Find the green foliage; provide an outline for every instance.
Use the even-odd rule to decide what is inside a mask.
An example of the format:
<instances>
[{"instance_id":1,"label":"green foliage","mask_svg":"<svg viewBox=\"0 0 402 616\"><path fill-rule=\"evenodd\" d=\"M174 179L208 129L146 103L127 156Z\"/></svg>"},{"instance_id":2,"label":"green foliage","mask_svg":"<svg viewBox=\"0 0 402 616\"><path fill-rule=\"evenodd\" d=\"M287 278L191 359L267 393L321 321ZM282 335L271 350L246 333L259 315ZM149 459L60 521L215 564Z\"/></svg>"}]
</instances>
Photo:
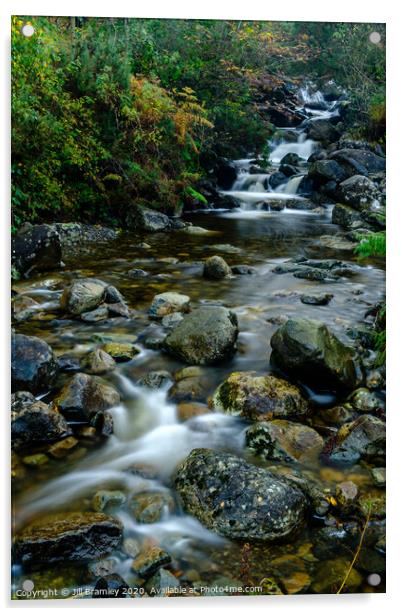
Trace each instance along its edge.
<instances>
[{"instance_id":1,"label":"green foliage","mask_svg":"<svg viewBox=\"0 0 402 616\"><path fill-rule=\"evenodd\" d=\"M356 249L356 253L361 257L385 257L386 253L386 238L385 231L380 231L378 232L374 232L360 237L360 241Z\"/></svg>"}]
</instances>

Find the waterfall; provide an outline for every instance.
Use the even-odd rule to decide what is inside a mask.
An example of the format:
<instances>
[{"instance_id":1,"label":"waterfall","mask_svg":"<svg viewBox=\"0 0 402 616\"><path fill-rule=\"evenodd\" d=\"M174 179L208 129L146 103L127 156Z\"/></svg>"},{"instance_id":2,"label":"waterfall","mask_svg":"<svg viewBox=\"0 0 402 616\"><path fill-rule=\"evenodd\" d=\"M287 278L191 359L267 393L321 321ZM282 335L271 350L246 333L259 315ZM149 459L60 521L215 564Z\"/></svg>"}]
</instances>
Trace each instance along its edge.
<instances>
[{"instance_id":1,"label":"waterfall","mask_svg":"<svg viewBox=\"0 0 402 616\"><path fill-rule=\"evenodd\" d=\"M297 154L302 159L306 162L316 147L316 142L310 139L307 139L305 133L301 133L298 138L298 142L282 142L276 145L276 146L270 154L269 159L273 164L279 164L282 159L286 154L291 153Z\"/></svg>"}]
</instances>

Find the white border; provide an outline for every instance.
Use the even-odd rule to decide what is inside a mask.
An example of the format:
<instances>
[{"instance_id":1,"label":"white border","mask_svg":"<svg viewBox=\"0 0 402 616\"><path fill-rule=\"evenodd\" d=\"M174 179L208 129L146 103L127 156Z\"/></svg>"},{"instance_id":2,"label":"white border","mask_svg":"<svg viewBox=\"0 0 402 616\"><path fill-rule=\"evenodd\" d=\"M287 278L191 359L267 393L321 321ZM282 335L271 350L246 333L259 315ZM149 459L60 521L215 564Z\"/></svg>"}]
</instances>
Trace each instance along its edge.
<instances>
[{"instance_id":1,"label":"white border","mask_svg":"<svg viewBox=\"0 0 402 616\"><path fill-rule=\"evenodd\" d=\"M385 606L388 611L401 602L398 593L401 556L401 509L400 456L402 435L401 424L402 411L401 398L401 360L399 346L401 327L401 290L402 198L400 193L402 168L401 113L402 90L401 86L402 34L401 10L394 0L355 2L348 0L335 0L330 3L323 0L288 0L281 2L254 0L249 3L237 3L233 0L203 0L200 4L185 3L181 0L149 0L145 2L115 0L109 4L83 0L58 1L42 0L4 0L0 8L1 22L1 83L3 90L0 100L0 117L2 122L0 155L2 160L1 223L1 280L3 293L1 305L2 349L2 403L0 413L3 423L1 431L2 454L0 460L3 494L0 527L2 531L0 580L4 607L22 612L28 609L34 612L50 609L85 609L90 613L118 608L152 611L162 609L166 611L189 610L196 613L210 608L241 615L245 609L266 614L269 610L285 614L311 615L315 613L338 616L341 610L364 612L366 616L378 616ZM210 598L190 599L152 599L139 601L107 600L102 602L90 600L73 601L9 602L9 512L10 508L9 487L9 416L8 412L9 376L9 310L8 305L9 279L9 27L10 14L77 15L144 17L165 17L325 21L387 22L387 124L388 128L387 157L387 232L388 252L387 275L388 359L388 423L387 438L388 460L387 514L388 523L387 595L366 595L320 596Z\"/></svg>"}]
</instances>

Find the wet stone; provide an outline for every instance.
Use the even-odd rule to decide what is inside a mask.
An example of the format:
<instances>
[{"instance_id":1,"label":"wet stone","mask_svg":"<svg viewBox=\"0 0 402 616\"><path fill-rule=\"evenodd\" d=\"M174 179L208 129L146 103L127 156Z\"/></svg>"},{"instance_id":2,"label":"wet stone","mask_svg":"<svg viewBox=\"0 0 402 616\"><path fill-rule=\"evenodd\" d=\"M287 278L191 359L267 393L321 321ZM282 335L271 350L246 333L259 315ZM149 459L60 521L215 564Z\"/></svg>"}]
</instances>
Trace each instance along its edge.
<instances>
[{"instance_id":1,"label":"wet stone","mask_svg":"<svg viewBox=\"0 0 402 616\"><path fill-rule=\"evenodd\" d=\"M325 293L321 294L303 294L300 298L301 302L305 304L312 305L322 306L328 304L334 296L330 293Z\"/></svg>"},{"instance_id":2,"label":"wet stone","mask_svg":"<svg viewBox=\"0 0 402 616\"><path fill-rule=\"evenodd\" d=\"M159 319L163 318L165 316L175 312L188 312L190 308L190 298L186 295L175 292L166 292L155 296L149 309L148 313L150 318Z\"/></svg>"},{"instance_id":3,"label":"wet stone","mask_svg":"<svg viewBox=\"0 0 402 616\"><path fill-rule=\"evenodd\" d=\"M136 521L142 524L151 524L159 521L163 518L165 514L170 513L174 510L174 501L171 495L166 492L142 492L144 493L135 494L130 500L128 505L129 509Z\"/></svg>"},{"instance_id":4,"label":"wet stone","mask_svg":"<svg viewBox=\"0 0 402 616\"><path fill-rule=\"evenodd\" d=\"M113 573L104 576L98 579L96 583L92 594L92 598L124 598L128 596L129 585L119 574Z\"/></svg>"},{"instance_id":5,"label":"wet stone","mask_svg":"<svg viewBox=\"0 0 402 616\"><path fill-rule=\"evenodd\" d=\"M133 561L131 567L132 570L141 577L146 579L148 578L159 569L165 565L168 565L171 561L170 555L162 549L156 546L144 546L138 556Z\"/></svg>"},{"instance_id":6,"label":"wet stone","mask_svg":"<svg viewBox=\"0 0 402 616\"><path fill-rule=\"evenodd\" d=\"M125 503L126 499L125 495L122 491L118 490L100 490L93 495L92 503L92 507L95 511L100 512L112 509L121 507Z\"/></svg>"},{"instance_id":7,"label":"wet stone","mask_svg":"<svg viewBox=\"0 0 402 616\"><path fill-rule=\"evenodd\" d=\"M102 346L102 350L114 359L115 362L124 362L129 361L135 357L140 351L136 346L130 343L118 342L107 342Z\"/></svg>"},{"instance_id":8,"label":"wet stone","mask_svg":"<svg viewBox=\"0 0 402 616\"><path fill-rule=\"evenodd\" d=\"M85 561L103 557L118 547L120 543L122 534L122 525L118 520L100 513L73 513L67 512L46 516L38 519L24 528L16 536L14 547L16 558L25 565L37 564L42 562L46 564L56 562L68 560L77 561Z\"/></svg>"},{"instance_id":9,"label":"wet stone","mask_svg":"<svg viewBox=\"0 0 402 616\"><path fill-rule=\"evenodd\" d=\"M20 390L29 391L35 393L40 393L52 386L57 375L58 369L56 359L50 346L44 341L36 337L19 334L12 335L11 348L11 367L12 389L13 392Z\"/></svg>"},{"instance_id":10,"label":"wet stone","mask_svg":"<svg viewBox=\"0 0 402 616\"><path fill-rule=\"evenodd\" d=\"M172 377L170 373L166 371L160 370L162 371L152 371L147 374L138 381L138 384L144 387L151 389L158 389L165 388L168 384L172 382Z\"/></svg>"},{"instance_id":11,"label":"wet stone","mask_svg":"<svg viewBox=\"0 0 402 616\"><path fill-rule=\"evenodd\" d=\"M222 257L216 255L208 258L205 262L203 272L203 276L206 278L218 280L229 276L233 273L230 267Z\"/></svg>"},{"instance_id":12,"label":"wet stone","mask_svg":"<svg viewBox=\"0 0 402 616\"><path fill-rule=\"evenodd\" d=\"M75 437L71 436L66 438L55 443L49 447L47 451L50 456L57 459L61 459L65 457L70 454L71 450L77 446L78 441Z\"/></svg>"},{"instance_id":13,"label":"wet stone","mask_svg":"<svg viewBox=\"0 0 402 616\"><path fill-rule=\"evenodd\" d=\"M317 568L311 588L314 593L319 594L329 593L334 594L339 590L349 570L350 564L350 558L339 558L321 562ZM355 592L359 587L363 580L362 575L353 567L350 572L343 588L343 592Z\"/></svg>"},{"instance_id":14,"label":"wet stone","mask_svg":"<svg viewBox=\"0 0 402 616\"><path fill-rule=\"evenodd\" d=\"M81 363L82 369L91 374L97 375L106 373L111 371L115 369L116 365L115 360L105 351L100 349L96 349L85 356Z\"/></svg>"},{"instance_id":15,"label":"wet stone","mask_svg":"<svg viewBox=\"0 0 402 616\"><path fill-rule=\"evenodd\" d=\"M385 487L386 481L386 469L383 467L377 467L371 469L371 474L373 481L374 485L378 487Z\"/></svg>"},{"instance_id":16,"label":"wet stone","mask_svg":"<svg viewBox=\"0 0 402 616\"><path fill-rule=\"evenodd\" d=\"M163 568L161 568L146 582L145 587L146 590L150 596L156 595L158 596L169 596L169 594L175 594L172 591L180 586L179 582L174 576L174 575L167 570Z\"/></svg>"},{"instance_id":17,"label":"wet stone","mask_svg":"<svg viewBox=\"0 0 402 616\"><path fill-rule=\"evenodd\" d=\"M322 437L313 429L305 425L285 420L274 420L269 422L260 422L253 425L247 429L245 437L247 447L257 454L266 459L279 460L290 462L298 461L303 463L315 461L321 452L324 444Z\"/></svg>"}]
</instances>

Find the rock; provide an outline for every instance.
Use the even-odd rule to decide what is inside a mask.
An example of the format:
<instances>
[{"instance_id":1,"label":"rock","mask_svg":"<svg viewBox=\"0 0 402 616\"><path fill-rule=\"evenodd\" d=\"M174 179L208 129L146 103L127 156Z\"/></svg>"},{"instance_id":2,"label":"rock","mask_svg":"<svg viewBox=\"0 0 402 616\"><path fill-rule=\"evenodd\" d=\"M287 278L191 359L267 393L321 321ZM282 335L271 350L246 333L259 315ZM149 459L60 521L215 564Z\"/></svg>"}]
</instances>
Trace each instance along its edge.
<instances>
[{"instance_id":1,"label":"rock","mask_svg":"<svg viewBox=\"0 0 402 616\"><path fill-rule=\"evenodd\" d=\"M188 403L184 402L178 403L177 411L178 421L185 422L193 418L209 413L210 411L206 405L195 402Z\"/></svg>"},{"instance_id":2,"label":"rock","mask_svg":"<svg viewBox=\"0 0 402 616\"><path fill-rule=\"evenodd\" d=\"M149 276L149 273L142 269L134 269L136 268L129 270L127 273L128 277L132 279L140 279L145 278Z\"/></svg>"},{"instance_id":3,"label":"rock","mask_svg":"<svg viewBox=\"0 0 402 616\"><path fill-rule=\"evenodd\" d=\"M307 123L306 128L307 136L311 139L321 142L325 145L335 142L339 139L340 134L338 131L330 121L326 119L314 119L316 120L311 120Z\"/></svg>"},{"instance_id":4,"label":"rock","mask_svg":"<svg viewBox=\"0 0 402 616\"><path fill-rule=\"evenodd\" d=\"M11 306L12 310L12 317L14 321L21 322L28 319L34 315L37 311L40 305L39 303L30 297L23 295L18 295L13 298Z\"/></svg>"},{"instance_id":5,"label":"rock","mask_svg":"<svg viewBox=\"0 0 402 616\"><path fill-rule=\"evenodd\" d=\"M190 298L186 295L175 292L166 292L155 296L154 297L148 312L150 318L157 319L176 312L188 312L190 308Z\"/></svg>"},{"instance_id":6,"label":"rock","mask_svg":"<svg viewBox=\"0 0 402 616\"><path fill-rule=\"evenodd\" d=\"M171 559L170 555L162 549L156 546L144 546L138 556L133 560L131 568L136 574L143 578L147 579L160 568L170 563Z\"/></svg>"},{"instance_id":7,"label":"rock","mask_svg":"<svg viewBox=\"0 0 402 616\"><path fill-rule=\"evenodd\" d=\"M46 342L36 337L19 334L12 335L11 346L11 367L12 391L25 390L35 393L43 392L52 386L58 373L58 366L55 357L51 348Z\"/></svg>"},{"instance_id":8,"label":"rock","mask_svg":"<svg viewBox=\"0 0 402 616\"><path fill-rule=\"evenodd\" d=\"M126 218L127 228L131 230L136 230L148 232L166 231L170 226L170 221L169 217L162 213L139 205L131 205L127 213Z\"/></svg>"},{"instance_id":9,"label":"rock","mask_svg":"<svg viewBox=\"0 0 402 616\"><path fill-rule=\"evenodd\" d=\"M301 302L305 304L312 305L322 306L328 304L334 296L330 293L323 293L319 294L302 294L300 298Z\"/></svg>"},{"instance_id":10,"label":"rock","mask_svg":"<svg viewBox=\"0 0 402 616\"><path fill-rule=\"evenodd\" d=\"M48 454L52 457L56 459L61 459L65 457L70 454L71 450L77 446L78 441L74 436L70 436L63 439L51 445L48 449Z\"/></svg>"},{"instance_id":11,"label":"rock","mask_svg":"<svg viewBox=\"0 0 402 616\"><path fill-rule=\"evenodd\" d=\"M88 570L91 575L95 577L100 577L105 576L111 574L115 572L117 567L117 563L115 559L111 558L106 558L101 560L93 562L88 565Z\"/></svg>"},{"instance_id":12,"label":"rock","mask_svg":"<svg viewBox=\"0 0 402 616\"><path fill-rule=\"evenodd\" d=\"M252 421L263 421L275 418L300 417L306 415L308 406L299 389L286 381L271 375L260 376L253 372L234 372L217 388L211 400L215 408L229 414L240 416Z\"/></svg>"},{"instance_id":13,"label":"rock","mask_svg":"<svg viewBox=\"0 0 402 616\"><path fill-rule=\"evenodd\" d=\"M303 162L303 159L300 158L298 154L290 152L289 152L281 159L280 164L283 165L297 165Z\"/></svg>"},{"instance_id":14,"label":"rock","mask_svg":"<svg viewBox=\"0 0 402 616\"><path fill-rule=\"evenodd\" d=\"M333 101L338 100L342 96L343 92L342 88L336 84L332 79L322 86L321 91L326 101Z\"/></svg>"},{"instance_id":15,"label":"rock","mask_svg":"<svg viewBox=\"0 0 402 616\"><path fill-rule=\"evenodd\" d=\"M315 384L319 382L321 387L338 387L342 389L353 389L359 382L359 367L356 362L353 350L346 346L329 330L325 324L318 320L299 319L290 319L277 330L271 338L272 358L277 365L286 372L304 380L309 383Z\"/></svg>"},{"instance_id":16,"label":"rock","mask_svg":"<svg viewBox=\"0 0 402 616\"><path fill-rule=\"evenodd\" d=\"M257 454L266 459L277 460L288 462L298 461L302 463L310 462L317 459L323 448L324 442L321 436L313 429L301 424L285 420L275 420L267 422L260 422L253 425L247 429L245 437L247 446Z\"/></svg>"},{"instance_id":17,"label":"rock","mask_svg":"<svg viewBox=\"0 0 402 616\"><path fill-rule=\"evenodd\" d=\"M222 160L219 165L216 171L217 182L220 187L224 190L229 190L237 177L237 173L235 165L225 160Z\"/></svg>"},{"instance_id":18,"label":"rock","mask_svg":"<svg viewBox=\"0 0 402 616\"><path fill-rule=\"evenodd\" d=\"M354 174L365 175L385 171L386 165L386 159L368 150L356 149L349 149L345 148L332 152L329 156L330 159L334 159L346 170L349 176L356 175Z\"/></svg>"},{"instance_id":19,"label":"rock","mask_svg":"<svg viewBox=\"0 0 402 616\"><path fill-rule=\"evenodd\" d=\"M355 464L361 459L368 461L372 461L385 458L385 425L383 421L371 415L364 415L350 423L343 425L339 430L330 447L324 454L324 459L329 463L341 466L345 466Z\"/></svg>"},{"instance_id":20,"label":"rock","mask_svg":"<svg viewBox=\"0 0 402 616\"><path fill-rule=\"evenodd\" d=\"M125 504L126 498L125 494L119 490L98 490L93 497L92 502L92 506L94 510L98 512L102 512L108 509L113 508L118 508Z\"/></svg>"},{"instance_id":21,"label":"rock","mask_svg":"<svg viewBox=\"0 0 402 616\"><path fill-rule=\"evenodd\" d=\"M152 596L157 595L158 597L169 596L170 594L174 594L174 589L179 588L180 585L178 580L167 569L161 568L149 579L145 585L145 588L149 595Z\"/></svg>"},{"instance_id":22,"label":"rock","mask_svg":"<svg viewBox=\"0 0 402 616\"><path fill-rule=\"evenodd\" d=\"M126 554L132 558L135 558L140 553L141 549L140 543L136 539L132 537L127 537L129 538L124 539L122 548L125 554Z\"/></svg>"},{"instance_id":23,"label":"rock","mask_svg":"<svg viewBox=\"0 0 402 616\"><path fill-rule=\"evenodd\" d=\"M364 579L359 572L353 568L349 572L350 564L350 558L346 557L323 561L318 565L313 582L310 589L317 594L337 593L346 577L347 576L346 582L342 590L343 593L347 592L352 593L358 589Z\"/></svg>"},{"instance_id":24,"label":"rock","mask_svg":"<svg viewBox=\"0 0 402 616\"><path fill-rule=\"evenodd\" d=\"M357 502L358 492L358 488L356 484L352 481L344 481L337 485L335 491L335 497L339 506L344 514L349 514L351 510Z\"/></svg>"},{"instance_id":25,"label":"rock","mask_svg":"<svg viewBox=\"0 0 402 616\"><path fill-rule=\"evenodd\" d=\"M81 313L80 317L84 322L91 323L95 323L100 322L106 320L109 316L109 312L108 308L105 304L100 306L94 310L87 312Z\"/></svg>"},{"instance_id":26,"label":"rock","mask_svg":"<svg viewBox=\"0 0 402 616\"><path fill-rule=\"evenodd\" d=\"M380 487L385 487L386 483L386 469L383 467L377 467L371 469L371 473L373 481L375 486Z\"/></svg>"},{"instance_id":27,"label":"rock","mask_svg":"<svg viewBox=\"0 0 402 616\"><path fill-rule=\"evenodd\" d=\"M341 182L347 178L348 174L336 160L326 159L322 160L317 160L310 165L308 175L316 181L319 186L329 181L334 181L337 183Z\"/></svg>"},{"instance_id":28,"label":"rock","mask_svg":"<svg viewBox=\"0 0 402 616\"><path fill-rule=\"evenodd\" d=\"M113 317L120 317L129 318L130 316L130 311L127 305L123 302L115 302L117 303L113 303L107 304L108 316ZM102 307L100 307L96 310L98 310ZM83 318L83 314L82 317L80 318Z\"/></svg>"},{"instance_id":29,"label":"rock","mask_svg":"<svg viewBox=\"0 0 402 616\"><path fill-rule=\"evenodd\" d=\"M159 521L168 513L172 513L175 507L173 497L167 492L153 492L149 491L140 493L134 494L130 500L128 506L130 511L137 522L143 524L151 524Z\"/></svg>"},{"instance_id":30,"label":"rock","mask_svg":"<svg viewBox=\"0 0 402 616\"><path fill-rule=\"evenodd\" d=\"M129 361L133 358L140 353L140 349L134 345L130 343L106 342L102 347L103 352L112 357L115 362L124 362Z\"/></svg>"},{"instance_id":31,"label":"rock","mask_svg":"<svg viewBox=\"0 0 402 616\"><path fill-rule=\"evenodd\" d=\"M312 244L311 244L310 248L316 251L321 251L323 248L335 251L339 253L343 253L348 256L352 254L357 246L357 242L351 241L339 235L333 236L322 236Z\"/></svg>"},{"instance_id":32,"label":"rock","mask_svg":"<svg viewBox=\"0 0 402 616\"><path fill-rule=\"evenodd\" d=\"M238 275L249 275L256 274L258 270L254 267L240 264L241 265L236 265L231 267L232 273Z\"/></svg>"},{"instance_id":33,"label":"rock","mask_svg":"<svg viewBox=\"0 0 402 616\"><path fill-rule=\"evenodd\" d=\"M85 356L81 363L81 368L90 374L97 375L106 373L111 371L115 369L116 365L115 360L107 353L101 349L96 349Z\"/></svg>"},{"instance_id":34,"label":"rock","mask_svg":"<svg viewBox=\"0 0 402 616\"><path fill-rule=\"evenodd\" d=\"M37 454L29 455L28 456L24 456L23 461L24 465L28 466L32 468L38 468L49 463L49 458L46 454L40 453Z\"/></svg>"},{"instance_id":35,"label":"rock","mask_svg":"<svg viewBox=\"0 0 402 616\"><path fill-rule=\"evenodd\" d=\"M162 371L152 371L147 374L138 381L138 384L144 387L151 389L160 389L165 387L172 382L172 378L171 374L167 371L160 370Z\"/></svg>"},{"instance_id":36,"label":"rock","mask_svg":"<svg viewBox=\"0 0 402 616\"><path fill-rule=\"evenodd\" d=\"M286 183L287 179L287 176L283 173L278 171L271 174L268 181L269 185L274 189L281 185L282 184Z\"/></svg>"},{"instance_id":37,"label":"rock","mask_svg":"<svg viewBox=\"0 0 402 616\"><path fill-rule=\"evenodd\" d=\"M191 377L185 378L173 384L168 393L168 398L177 402L200 400L205 400L209 390L209 380L205 377L195 376L197 377Z\"/></svg>"},{"instance_id":38,"label":"rock","mask_svg":"<svg viewBox=\"0 0 402 616\"><path fill-rule=\"evenodd\" d=\"M174 312L168 315L167 315L162 318L162 326L168 329L171 329L178 325L182 320L183 318L183 314L179 312Z\"/></svg>"},{"instance_id":39,"label":"rock","mask_svg":"<svg viewBox=\"0 0 402 616\"><path fill-rule=\"evenodd\" d=\"M214 235L218 233L218 232L211 230L206 229L198 226L193 225L189 225L183 229L183 231L191 235Z\"/></svg>"},{"instance_id":40,"label":"rock","mask_svg":"<svg viewBox=\"0 0 402 616\"><path fill-rule=\"evenodd\" d=\"M11 254L12 264L19 273L27 276L34 271L40 272L55 269L61 267L61 247L59 234L49 225L44 224L42 225L30 225L21 229L16 235L12 236L12 241Z\"/></svg>"},{"instance_id":41,"label":"rock","mask_svg":"<svg viewBox=\"0 0 402 616\"><path fill-rule=\"evenodd\" d=\"M350 395L349 400L355 410L364 413L372 413L375 411L379 411L384 410L385 406L384 401L379 398L374 392L371 392L367 389L363 388L359 388Z\"/></svg>"},{"instance_id":42,"label":"rock","mask_svg":"<svg viewBox=\"0 0 402 616\"><path fill-rule=\"evenodd\" d=\"M16 561L26 565L46 564L68 560L73 561L85 561L104 557L119 546L122 536L122 524L116 519L101 513L81 512L66 512L46 516L38 519L24 528L17 534L14 546Z\"/></svg>"},{"instance_id":43,"label":"rock","mask_svg":"<svg viewBox=\"0 0 402 616\"><path fill-rule=\"evenodd\" d=\"M332 223L340 226L347 229L352 228L365 226L360 213L351 207L343 204L337 203L334 207L332 211Z\"/></svg>"},{"instance_id":44,"label":"rock","mask_svg":"<svg viewBox=\"0 0 402 616\"><path fill-rule=\"evenodd\" d=\"M111 414L107 411L98 411L92 417L90 421L91 427L95 428L96 432L103 436L110 436L113 432L113 418Z\"/></svg>"},{"instance_id":45,"label":"rock","mask_svg":"<svg viewBox=\"0 0 402 616\"><path fill-rule=\"evenodd\" d=\"M64 291L60 301L62 308L74 316L78 316L84 313L87 313L97 308L105 299L106 289L107 285L102 281L95 279L88 278L75 281Z\"/></svg>"},{"instance_id":46,"label":"rock","mask_svg":"<svg viewBox=\"0 0 402 616\"><path fill-rule=\"evenodd\" d=\"M238 326L236 314L223 307L217 306L206 306L197 309L186 315L179 325L172 330L164 340L164 348L170 354L189 364L204 365L213 365L229 358L233 355L236 349L236 342L238 334Z\"/></svg>"},{"instance_id":47,"label":"rock","mask_svg":"<svg viewBox=\"0 0 402 616\"><path fill-rule=\"evenodd\" d=\"M112 387L104 382L98 377L89 375L82 373L76 373L64 386L54 401L55 405L68 420L82 422L88 422L98 411L103 411L120 403L120 397L117 391Z\"/></svg>"},{"instance_id":48,"label":"rock","mask_svg":"<svg viewBox=\"0 0 402 616\"><path fill-rule=\"evenodd\" d=\"M378 191L376 185L368 178L362 175L354 175L339 184L338 191L339 200L343 203L359 210L360 211L366 210L371 208L373 201L375 201L378 195Z\"/></svg>"},{"instance_id":49,"label":"rock","mask_svg":"<svg viewBox=\"0 0 402 616\"><path fill-rule=\"evenodd\" d=\"M253 466L241 459L230 454L204 449L195 449L179 466L175 475L174 484L187 513L196 517L209 529L231 539L259 540L274 541L288 537L303 526L307 505L307 499L301 491L285 479L273 473Z\"/></svg>"},{"instance_id":50,"label":"rock","mask_svg":"<svg viewBox=\"0 0 402 616\"><path fill-rule=\"evenodd\" d=\"M73 433L62 415L44 403L35 400L29 404L25 404L18 409L11 412L11 436L13 448L18 450L25 447L32 447L59 440ZM18 392L17 394L13 394L14 402L12 400L12 407L16 408L15 397L26 392Z\"/></svg>"},{"instance_id":51,"label":"rock","mask_svg":"<svg viewBox=\"0 0 402 616\"><path fill-rule=\"evenodd\" d=\"M130 586L120 575L113 573L102 577L97 580L92 594L92 598L125 598L130 595L128 594Z\"/></svg>"},{"instance_id":52,"label":"rock","mask_svg":"<svg viewBox=\"0 0 402 616\"><path fill-rule=\"evenodd\" d=\"M204 264L203 275L206 278L218 280L230 276L232 273L231 269L224 259L221 257L216 255L210 257L206 260Z\"/></svg>"},{"instance_id":53,"label":"rock","mask_svg":"<svg viewBox=\"0 0 402 616\"><path fill-rule=\"evenodd\" d=\"M299 172L298 168L292 165L286 164L281 164L279 168L279 172L284 174L287 178L289 178L299 173Z\"/></svg>"}]
</instances>

